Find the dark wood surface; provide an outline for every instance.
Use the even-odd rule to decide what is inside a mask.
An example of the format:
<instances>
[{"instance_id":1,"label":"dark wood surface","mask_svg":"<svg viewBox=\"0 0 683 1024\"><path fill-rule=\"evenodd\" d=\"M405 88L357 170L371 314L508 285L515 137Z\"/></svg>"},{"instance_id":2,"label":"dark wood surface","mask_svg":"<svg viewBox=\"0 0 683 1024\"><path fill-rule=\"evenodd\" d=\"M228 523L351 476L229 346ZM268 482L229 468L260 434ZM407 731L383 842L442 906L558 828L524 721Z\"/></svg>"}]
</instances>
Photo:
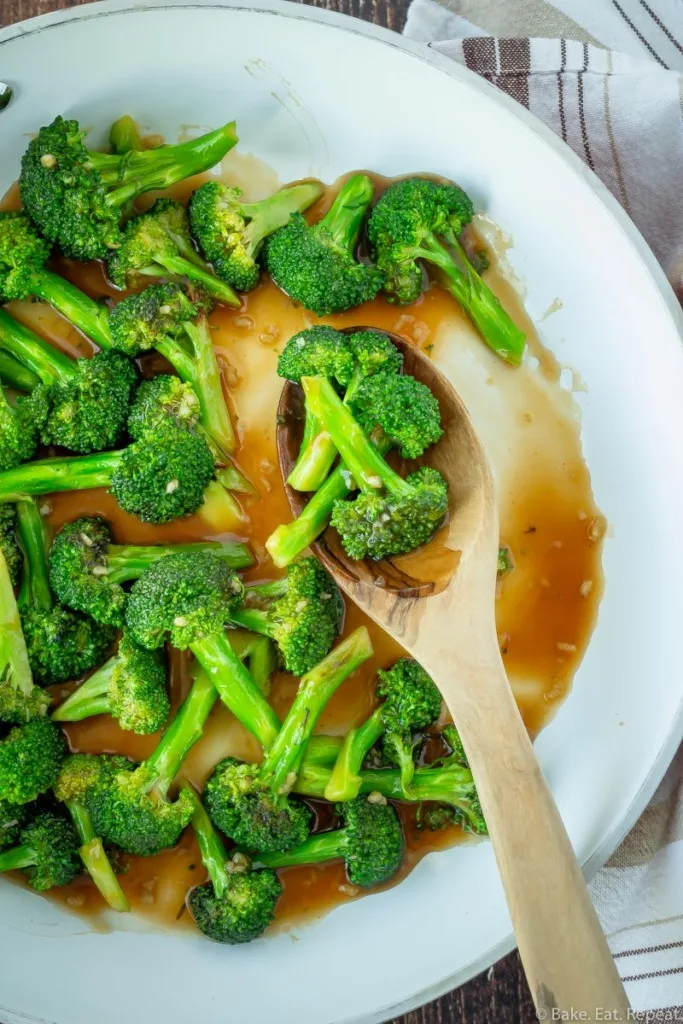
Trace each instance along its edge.
<instances>
[{"instance_id":1,"label":"dark wood surface","mask_svg":"<svg viewBox=\"0 0 683 1024\"><path fill-rule=\"evenodd\" d=\"M515 952L502 960L487 972L455 991L402 1017L393 1019L386 1024L532 1024L536 1019L518 956ZM309 0L313 5L357 17L400 32L404 26L409 0ZM0 28L37 15L74 6L87 0L0 0Z\"/></svg>"}]
</instances>

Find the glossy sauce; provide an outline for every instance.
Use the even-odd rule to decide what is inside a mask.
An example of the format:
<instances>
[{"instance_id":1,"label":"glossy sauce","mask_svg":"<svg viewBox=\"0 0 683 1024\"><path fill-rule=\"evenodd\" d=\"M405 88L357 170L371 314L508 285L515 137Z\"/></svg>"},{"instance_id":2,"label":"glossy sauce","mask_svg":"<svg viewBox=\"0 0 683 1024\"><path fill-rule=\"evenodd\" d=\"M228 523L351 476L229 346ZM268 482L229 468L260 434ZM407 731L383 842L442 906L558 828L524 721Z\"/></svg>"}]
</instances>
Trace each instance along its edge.
<instances>
[{"instance_id":1,"label":"glossy sauce","mask_svg":"<svg viewBox=\"0 0 683 1024\"><path fill-rule=\"evenodd\" d=\"M579 421L571 394L560 386L560 366L543 347L513 287L495 260L486 278L517 323L526 330L537 365L511 371L487 351L450 295L434 285L411 307L394 307L380 299L326 321L336 326L369 325L399 333L432 355L461 393L488 448L500 493L502 541L511 551L516 569L500 582L497 615L500 642L510 679L527 727L535 735L566 695L592 630L602 588L600 556L604 524L593 504L589 475L581 454ZM263 544L277 524L291 520L275 454L275 413L281 385L276 375L277 356L291 334L320 320L297 307L265 278L236 311L221 307L211 315L215 343L240 438L237 460L258 491L258 497L240 496L245 520L217 525L212 532L198 516L151 528L124 513L104 490L55 495L45 500L53 529L81 515L102 515L112 523L117 542L148 543L230 535L249 540L258 564L245 575L265 579L275 576ZM190 829L176 848L150 858L125 857L121 882L133 908L158 923L177 926L189 922L184 903L186 891L206 876ZM398 645L352 606L346 610L345 634L364 622L370 631L376 655L341 686L320 720L318 731L340 734L363 721L374 705L372 681L377 668L391 664L402 652ZM341 863L281 871L284 893L278 908L278 922L292 925L361 894L348 883ZM188 757L183 773L200 787L218 760L228 754L257 761L259 746L218 700L202 738ZM65 727L73 751L120 753L140 760L154 749L159 736L140 737L121 731L112 720L102 717ZM92 345L42 304L13 303L10 308L17 317L72 355L88 355ZM464 839L457 827L434 833L417 828L415 807L400 806L408 848L399 880L427 853ZM252 159L231 154L223 169L229 180L241 182L252 201L278 187L275 176ZM94 927L104 927L101 897L86 877L48 895L89 918ZM95 298L117 296L98 264L84 266L61 260L57 269ZM280 674L273 681L270 701L282 717L292 701L298 681ZM187 690L187 657L173 652L171 679L172 703L176 708ZM473 231L503 256L484 220ZM317 217L335 192L331 190L315 212ZM180 199L189 191L187 183L174 191ZM329 828L329 810L325 810L321 823ZM6 206L16 205L16 197L9 194Z\"/></svg>"}]
</instances>

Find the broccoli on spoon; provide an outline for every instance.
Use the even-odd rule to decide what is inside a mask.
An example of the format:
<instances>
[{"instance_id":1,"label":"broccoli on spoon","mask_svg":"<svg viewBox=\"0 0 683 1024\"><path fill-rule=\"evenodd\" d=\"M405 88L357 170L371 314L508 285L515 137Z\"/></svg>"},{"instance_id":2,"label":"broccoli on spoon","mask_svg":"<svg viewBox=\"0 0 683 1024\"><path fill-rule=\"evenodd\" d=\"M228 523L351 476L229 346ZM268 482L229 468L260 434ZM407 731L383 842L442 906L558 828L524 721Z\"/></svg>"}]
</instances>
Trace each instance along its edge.
<instances>
[{"instance_id":1,"label":"broccoli on spoon","mask_svg":"<svg viewBox=\"0 0 683 1024\"><path fill-rule=\"evenodd\" d=\"M80 260L103 259L122 243L121 223L123 208L132 200L148 191L165 189L177 182L214 167L237 142L234 122L184 143L120 155L100 153L86 149L78 122L58 116L49 126L41 128L30 143L23 157L19 182L21 197L25 210L47 239L57 244L67 256Z\"/></svg>"}]
</instances>

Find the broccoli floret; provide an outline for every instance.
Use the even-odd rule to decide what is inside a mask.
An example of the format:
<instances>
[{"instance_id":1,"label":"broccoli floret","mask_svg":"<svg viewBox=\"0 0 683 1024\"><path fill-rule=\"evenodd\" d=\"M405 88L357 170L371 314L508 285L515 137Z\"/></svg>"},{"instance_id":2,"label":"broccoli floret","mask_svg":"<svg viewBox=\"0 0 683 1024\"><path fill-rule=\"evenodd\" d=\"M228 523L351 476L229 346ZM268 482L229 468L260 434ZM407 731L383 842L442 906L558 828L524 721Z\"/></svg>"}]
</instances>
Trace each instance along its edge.
<instances>
[{"instance_id":1,"label":"broccoli floret","mask_svg":"<svg viewBox=\"0 0 683 1024\"><path fill-rule=\"evenodd\" d=\"M282 888L275 872L267 870L250 871L248 859L242 855L236 857L230 862L224 846L199 800L190 790L195 806L192 821L204 864L209 875L209 882L190 891L187 904L197 926L206 936L222 943L237 944L251 941L261 935L272 921Z\"/></svg>"},{"instance_id":2,"label":"broccoli floret","mask_svg":"<svg viewBox=\"0 0 683 1024\"><path fill-rule=\"evenodd\" d=\"M344 680L373 653L367 630L359 628L302 679L297 694L277 736L269 748L261 765L245 764L230 758L220 761L205 788L207 808L215 825L239 844L258 851L281 851L296 847L307 837L310 828L311 813L307 807L288 796L308 741L323 709Z\"/></svg>"},{"instance_id":3,"label":"broccoli floret","mask_svg":"<svg viewBox=\"0 0 683 1024\"><path fill-rule=\"evenodd\" d=\"M363 796L337 806L338 813L343 817L344 828L318 834L308 839L298 848L282 853L272 853L257 856L257 863L271 869L299 865L314 864L343 857L348 879L354 885L364 888L380 885L392 878L401 866L404 850L404 837L397 811L380 795Z\"/></svg>"},{"instance_id":4,"label":"broccoli floret","mask_svg":"<svg viewBox=\"0 0 683 1024\"><path fill-rule=\"evenodd\" d=\"M333 801L346 801L358 795L361 784L360 772L366 756L377 741L381 740L385 759L401 768L402 796L409 798L415 769L414 754L416 745L415 735L437 720L441 712L442 698L432 679L416 661L402 657L388 671L378 670L376 693L381 702L375 711L360 727L351 730L345 737L326 790L326 799Z\"/></svg>"},{"instance_id":5,"label":"broccoli floret","mask_svg":"<svg viewBox=\"0 0 683 1024\"><path fill-rule=\"evenodd\" d=\"M52 715L53 721L66 722L80 721L96 715L108 714L117 720L122 729L141 735L151 734L161 729L169 717L170 703L167 691L166 659L162 651L151 651L135 643L128 634L124 633L119 643L117 654L113 657L66 699Z\"/></svg>"},{"instance_id":6,"label":"broccoli floret","mask_svg":"<svg viewBox=\"0 0 683 1024\"><path fill-rule=\"evenodd\" d=\"M0 799L0 852L19 843L21 830L29 815L29 809L27 805L18 805Z\"/></svg>"},{"instance_id":7,"label":"broccoli floret","mask_svg":"<svg viewBox=\"0 0 683 1024\"><path fill-rule=\"evenodd\" d=\"M356 174L343 184L328 213L316 224L309 226L301 214L293 214L287 225L270 236L266 243L265 258L267 268L277 285L293 299L320 316L347 310L375 297L382 284L382 275L377 269L357 261L354 252L364 218L374 194L372 182L366 175Z\"/></svg>"},{"instance_id":8,"label":"broccoli floret","mask_svg":"<svg viewBox=\"0 0 683 1024\"><path fill-rule=\"evenodd\" d=\"M54 602L48 581L47 540L41 515L35 503L28 499L17 504L19 532L25 556L25 578L19 600L22 627L33 677L40 685L51 685L76 679L100 665L114 640L114 629L100 627L91 619L76 613Z\"/></svg>"},{"instance_id":9,"label":"broccoli floret","mask_svg":"<svg viewBox=\"0 0 683 1024\"><path fill-rule=\"evenodd\" d=\"M4 556L12 586L16 587L20 579L23 563L23 554L19 546L17 534L16 508L12 503L0 504L0 552Z\"/></svg>"},{"instance_id":10,"label":"broccoli floret","mask_svg":"<svg viewBox=\"0 0 683 1024\"><path fill-rule=\"evenodd\" d=\"M171 375L162 374L140 383L129 410L127 423L129 436L134 440L140 440L150 433L155 434L160 427L172 424L182 429L196 430L200 412L199 401L192 386Z\"/></svg>"},{"instance_id":11,"label":"broccoli floret","mask_svg":"<svg viewBox=\"0 0 683 1024\"><path fill-rule=\"evenodd\" d=\"M0 502L18 493L34 496L59 491L81 490L109 486L120 507L145 522L162 523L193 513L203 502L205 489L213 477L213 458L205 440L195 434L170 426L153 437L149 436L123 450L88 456L40 460L0 473Z\"/></svg>"},{"instance_id":12,"label":"broccoli floret","mask_svg":"<svg viewBox=\"0 0 683 1024\"><path fill-rule=\"evenodd\" d=\"M439 404L429 388L411 376L387 372L381 372L365 378L359 385L349 404L351 411L368 436L373 436L380 428L393 447L397 447L401 456L406 459L415 459L422 455L427 448L439 441L443 434Z\"/></svg>"},{"instance_id":13,"label":"broccoli floret","mask_svg":"<svg viewBox=\"0 0 683 1024\"><path fill-rule=\"evenodd\" d=\"M151 756L139 766L131 762L106 767L87 793L87 804L95 831L103 840L113 843L126 852L147 856L174 845L192 816L193 802L187 790L183 789L175 802L168 799L169 789L191 747L201 738L203 728L217 696L213 683L204 672L198 672L189 693Z\"/></svg>"},{"instance_id":14,"label":"broccoli floret","mask_svg":"<svg viewBox=\"0 0 683 1024\"><path fill-rule=\"evenodd\" d=\"M99 345L106 348L111 342L106 308L90 298L72 284L44 267L52 248L39 234L24 213L6 213L0 213L0 295L2 301L40 299L50 304L71 323Z\"/></svg>"},{"instance_id":15,"label":"broccoli floret","mask_svg":"<svg viewBox=\"0 0 683 1024\"><path fill-rule=\"evenodd\" d=\"M39 719L13 728L0 742L0 799L17 804L29 803L50 789L56 781L66 750L66 742L60 730L47 719Z\"/></svg>"},{"instance_id":16,"label":"broccoli floret","mask_svg":"<svg viewBox=\"0 0 683 1024\"><path fill-rule=\"evenodd\" d=\"M291 337L279 357L277 369L279 377L299 383L304 376L323 376L335 381L342 387L347 387L353 376L354 358L349 346L349 338L334 328L324 325L319 325L304 330Z\"/></svg>"},{"instance_id":17,"label":"broccoli floret","mask_svg":"<svg viewBox=\"0 0 683 1024\"><path fill-rule=\"evenodd\" d=\"M80 754L67 757L63 764L55 788L55 796L67 807L78 836L80 847L79 851L80 857L93 881L108 905L118 912L130 911L128 900L122 890L100 837L96 834L87 804L89 790L100 780L103 771L114 769L111 763L106 770L96 756ZM107 761L125 762L124 758L116 759L111 758Z\"/></svg>"},{"instance_id":18,"label":"broccoli floret","mask_svg":"<svg viewBox=\"0 0 683 1024\"><path fill-rule=\"evenodd\" d=\"M358 387L366 378L378 373L397 374L402 370L403 358L399 350L393 343L388 335L380 331L371 330L369 331L355 331L347 335L348 346L354 358L354 372L347 391L347 402L351 400Z\"/></svg>"},{"instance_id":19,"label":"broccoli floret","mask_svg":"<svg viewBox=\"0 0 683 1024\"><path fill-rule=\"evenodd\" d=\"M26 402L42 442L47 445L57 445L85 454L110 448L119 440L125 429L128 408L137 377L135 365L120 353L107 351L98 353L91 358L71 359L7 314L4 310L0 310L0 343L40 377L41 383L33 392L30 399L21 399L18 409Z\"/></svg>"},{"instance_id":20,"label":"broccoli floret","mask_svg":"<svg viewBox=\"0 0 683 1024\"><path fill-rule=\"evenodd\" d=\"M307 209L322 195L323 187L320 183L311 181L283 189L259 203L241 203L242 190L217 182L207 182L192 194L189 206L189 216L192 232L205 256L213 265L218 276L239 291L251 291L258 282L260 270L258 258L265 239L287 224L291 215Z\"/></svg>"},{"instance_id":21,"label":"broccoli floret","mask_svg":"<svg viewBox=\"0 0 683 1024\"><path fill-rule=\"evenodd\" d=\"M338 587L330 575L314 557L307 557L289 566L286 577L268 584L247 586L244 606L231 614L231 622L254 632L268 636L276 642L287 671L300 676L314 667L329 651L342 626L344 606Z\"/></svg>"},{"instance_id":22,"label":"broccoli floret","mask_svg":"<svg viewBox=\"0 0 683 1024\"><path fill-rule=\"evenodd\" d=\"M0 387L0 471L12 468L31 459L35 455L38 439L38 433L33 408L29 399L19 398L15 405L10 404L4 392Z\"/></svg>"},{"instance_id":23,"label":"broccoli floret","mask_svg":"<svg viewBox=\"0 0 683 1024\"><path fill-rule=\"evenodd\" d=\"M127 595L121 584L138 579L147 568L159 559L178 552L209 552L219 554L232 569L247 568L253 560L247 545L239 542L199 542L190 544L141 546L114 544L110 525L99 517L77 519L66 525L55 536L49 558L50 583L61 602L88 615L98 622L118 627L124 624Z\"/></svg>"},{"instance_id":24,"label":"broccoli floret","mask_svg":"<svg viewBox=\"0 0 683 1024\"><path fill-rule=\"evenodd\" d=\"M143 145L139 130L135 121L130 115L123 115L110 126L109 141L111 149L114 154L121 154L143 150Z\"/></svg>"},{"instance_id":25,"label":"broccoli floret","mask_svg":"<svg viewBox=\"0 0 683 1024\"><path fill-rule=\"evenodd\" d=\"M354 559L372 558L380 559L411 551L430 539L445 517L448 507L446 482L437 471L427 467L421 468L404 479L392 470L367 438L362 428L343 404L328 381L319 377L303 378L302 382L309 406L331 438L360 489L360 495L351 501L335 501L330 522L339 532L346 551Z\"/></svg>"},{"instance_id":26,"label":"broccoli floret","mask_svg":"<svg viewBox=\"0 0 683 1024\"><path fill-rule=\"evenodd\" d=\"M0 722L20 724L45 715L50 702L49 695L36 686L33 681L29 656L7 563L0 550Z\"/></svg>"},{"instance_id":27,"label":"broccoli floret","mask_svg":"<svg viewBox=\"0 0 683 1024\"><path fill-rule=\"evenodd\" d=\"M73 824L66 818L51 812L42 812L21 830L19 845L0 854L0 871L22 869L26 875L30 886L37 891L45 891L57 886L67 886L81 871L82 865L79 853L79 839Z\"/></svg>"},{"instance_id":28,"label":"broccoli floret","mask_svg":"<svg viewBox=\"0 0 683 1024\"><path fill-rule=\"evenodd\" d=\"M41 128L24 154L19 182L23 206L47 239L58 244L67 256L81 260L105 258L110 250L121 244L120 220L122 207L146 191L163 188L214 166L237 143L234 122L190 142L139 152L129 152L121 156L98 153L86 149L78 122L57 117L49 126Z\"/></svg>"},{"instance_id":29,"label":"broccoli floret","mask_svg":"<svg viewBox=\"0 0 683 1024\"><path fill-rule=\"evenodd\" d=\"M125 227L120 245L112 251L108 259L109 277L120 288L133 287L140 278L165 276L184 277L201 286L217 300L231 306L240 306L240 300L230 286L215 276L210 266L199 257L192 243L185 208L179 203L170 199L159 199L150 210L131 219Z\"/></svg>"},{"instance_id":30,"label":"broccoli floret","mask_svg":"<svg viewBox=\"0 0 683 1024\"><path fill-rule=\"evenodd\" d=\"M439 184L421 178L409 178L395 183L386 190L372 211L368 224L368 235L380 270L384 277L384 290L389 300L403 304L415 301L425 288L422 261L436 268L439 280L455 298L469 316L485 342L502 358L516 366L521 362L525 345L525 335L514 323L469 261L458 237L473 215L472 201L459 186Z\"/></svg>"},{"instance_id":31,"label":"broccoli floret","mask_svg":"<svg viewBox=\"0 0 683 1024\"><path fill-rule=\"evenodd\" d=\"M201 293L192 292L192 301L179 285L171 283L166 285L153 285L142 292L128 297L117 304L112 312L110 321L115 347L133 356L154 347L172 364L182 381L191 386L199 399L201 427L220 453L229 454L235 450L236 439L223 391L221 376L206 316L210 309Z\"/></svg>"}]
</instances>

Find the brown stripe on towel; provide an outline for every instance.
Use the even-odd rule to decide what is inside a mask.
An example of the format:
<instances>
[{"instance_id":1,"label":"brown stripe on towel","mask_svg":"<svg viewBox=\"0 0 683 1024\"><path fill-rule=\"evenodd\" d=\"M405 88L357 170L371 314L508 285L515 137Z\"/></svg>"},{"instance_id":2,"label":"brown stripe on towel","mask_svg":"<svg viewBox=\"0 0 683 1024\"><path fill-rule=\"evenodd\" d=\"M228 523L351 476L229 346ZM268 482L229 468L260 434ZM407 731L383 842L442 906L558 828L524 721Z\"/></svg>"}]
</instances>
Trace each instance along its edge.
<instances>
[{"instance_id":1,"label":"brown stripe on towel","mask_svg":"<svg viewBox=\"0 0 683 1024\"><path fill-rule=\"evenodd\" d=\"M558 88L558 97L561 132L563 141L567 143L567 131L566 118L564 104L564 81L563 76L566 65L567 54L566 41L563 37L560 41L561 53L561 67L557 74Z\"/></svg>"},{"instance_id":2,"label":"brown stripe on towel","mask_svg":"<svg viewBox=\"0 0 683 1024\"><path fill-rule=\"evenodd\" d=\"M640 981L655 978L677 975L683 973L683 967L679 967L645 973L639 975L623 976L621 977L622 983Z\"/></svg>"},{"instance_id":3,"label":"brown stripe on towel","mask_svg":"<svg viewBox=\"0 0 683 1024\"><path fill-rule=\"evenodd\" d=\"M528 108L529 104L529 85L528 78L531 68L531 59L530 42L528 38L504 38L499 40L498 47L500 74L494 77L494 83L503 91Z\"/></svg>"},{"instance_id":4,"label":"brown stripe on towel","mask_svg":"<svg viewBox=\"0 0 683 1024\"><path fill-rule=\"evenodd\" d=\"M669 29L664 24L658 16L644 0L640 0L641 5L648 14L674 46L679 52L683 53L683 47Z\"/></svg>"},{"instance_id":5,"label":"brown stripe on towel","mask_svg":"<svg viewBox=\"0 0 683 1024\"><path fill-rule=\"evenodd\" d=\"M618 12L629 27L658 63L667 70L669 66L665 63L645 37L638 29L617 1L618 0L612 0L613 5Z\"/></svg>"},{"instance_id":6,"label":"brown stripe on towel","mask_svg":"<svg viewBox=\"0 0 683 1024\"><path fill-rule=\"evenodd\" d=\"M584 94L584 74L588 68L589 53L587 44L583 43L583 68L577 75L577 84L578 98L579 116L582 139L587 162L591 169L595 171L595 167L589 144L588 133L585 113Z\"/></svg>"},{"instance_id":7,"label":"brown stripe on towel","mask_svg":"<svg viewBox=\"0 0 683 1024\"><path fill-rule=\"evenodd\" d=\"M495 41L494 37L468 37L463 40L463 52L466 64L469 69L484 75L491 75L497 71L497 63Z\"/></svg>"},{"instance_id":8,"label":"brown stripe on towel","mask_svg":"<svg viewBox=\"0 0 683 1024\"><path fill-rule=\"evenodd\" d=\"M623 951L613 954L613 959L654 953L683 947L683 941L678 941L649 947Z\"/></svg>"}]
</instances>

